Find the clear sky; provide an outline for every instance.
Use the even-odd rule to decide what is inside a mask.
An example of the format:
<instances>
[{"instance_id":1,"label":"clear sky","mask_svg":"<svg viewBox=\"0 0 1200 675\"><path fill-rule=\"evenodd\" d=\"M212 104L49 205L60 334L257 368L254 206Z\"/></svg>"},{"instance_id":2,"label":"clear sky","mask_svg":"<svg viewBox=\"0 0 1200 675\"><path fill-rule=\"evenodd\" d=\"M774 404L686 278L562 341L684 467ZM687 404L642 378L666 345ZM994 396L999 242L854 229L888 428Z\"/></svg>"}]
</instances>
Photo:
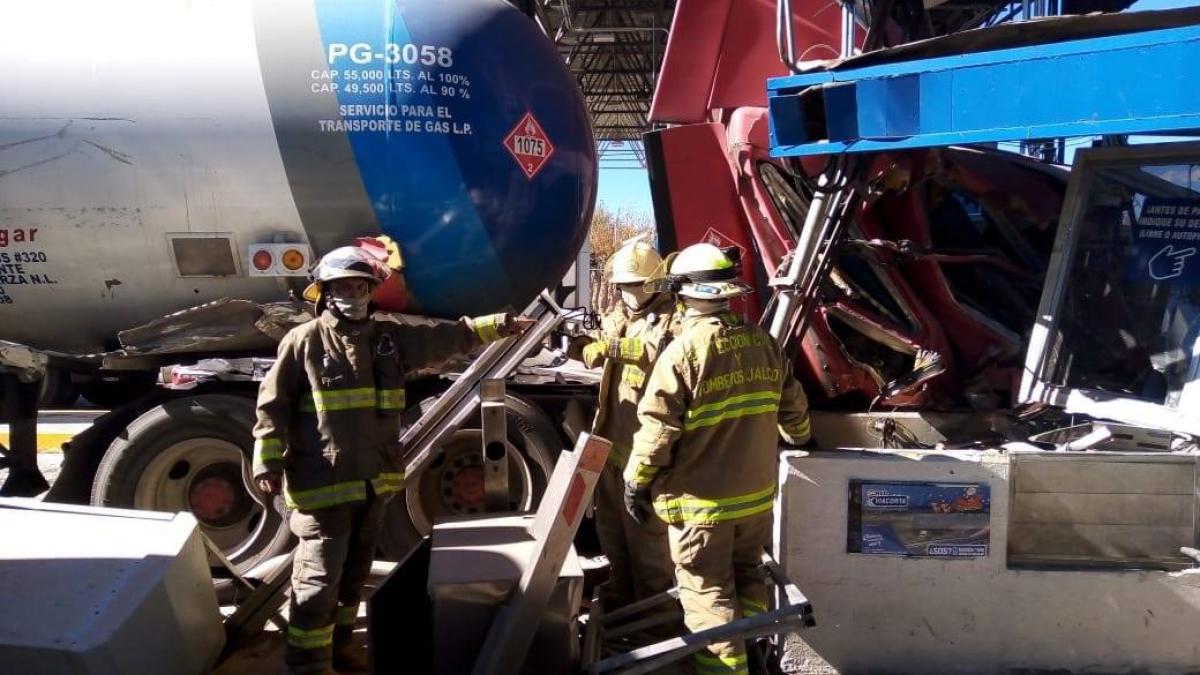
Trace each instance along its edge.
<instances>
[{"instance_id":1,"label":"clear sky","mask_svg":"<svg viewBox=\"0 0 1200 675\"><path fill-rule=\"evenodd\" d=\"M602 203L610 210L624 210L638 212L652 218L653 214L647 171L641 168L631 168L637 164L628 154L623 152L615 157L601 157L598 193L598 203Z\"/></svg>"},{"instance_id":2,"label":"clear sky","mask_svg":"<svg viewBox=\"0 0 1200 675\"><path fill-rule=\"evenodd\" d=\"M1130 9L1134 11L1176 8L1200 5L1200 1L1196 0L1139 0Z\"/></svg>"},{"instance_id":3,"label":"clear sky","mask_svg":"<svg viewBox=\"0 0 1200 675\"><path fill-rule=\"evenodd\" d=\"M652 217L653 213L647 172L643 169L605 167L606 162L602 160L599 178L598 203L602 203L611 210L623 209L642 213ZM623 161L621 165L628 165Z\"/></svg>"},{"instance_id":4,"label":"clear sky","mask_svg":"<svg viewBox=\"0 0 1200 675\"><path fill-rule=\"evenodd\" d=\"M647 175L645 169L613 168L604 165L613 163L602 161L600 170L598 200L612 210L625 209L644 213L650 217L653 213ZM1147 10L1162 9L1200 5L1200 0L1140 0L1130 9L1135 10ZM628 162L617 162L623 167L628 167Z\"/></svg>"}]
</instances>

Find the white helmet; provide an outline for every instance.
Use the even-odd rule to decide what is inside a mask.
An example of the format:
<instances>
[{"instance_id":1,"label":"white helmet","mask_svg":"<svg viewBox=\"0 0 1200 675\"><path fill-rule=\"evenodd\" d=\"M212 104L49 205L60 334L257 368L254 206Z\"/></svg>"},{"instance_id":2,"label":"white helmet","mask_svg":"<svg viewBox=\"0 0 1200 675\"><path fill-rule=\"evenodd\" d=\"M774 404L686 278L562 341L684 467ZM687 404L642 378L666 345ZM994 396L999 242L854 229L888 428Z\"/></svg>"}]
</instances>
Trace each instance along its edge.
<instances>
[{"instance_id":1,"label":"white helmet","mask_svg":"<svg viewBox=\"0 0 1200 675\"><path fill-rule=\"evenodd\" d=\"M650 277L661 263L662 259L657 250L649 243L639 238L625 243L611 255L606 266L608 270L609 281L614 284L622 284L643 283Z\"/></svg>"},{"instance_id":2,"label":"white helmet","mask_svg":"<svg viewBox=\"0 0 1200 675\"><path fill-rule=\"evenodd\" d=\"M323 256L310 273L311 284L304 291L304 298L314 303L320 300L322 285L338 279L361 278L366 280L373 286L380 284L390 275L390 270L361 248L354 246L345 246L334 249Z\"/></svg>"},{"instance_id":3,"label":"white helmet","mask_svg":"<svg viewBox=\"0 0 1200 675\"><path fill-rule=\"evenodd\" d=\"M352 246L344 246L332 250L322 257L311 273L312 280L319 283L324 283L338 279L351 278L363 278L375 284L382 282L383 272L380 265L365 251L358 247Z\"/></svg>"},{"instance_id":4,"label":"white helmet","mask_svg":"<svg viewBox=\"0 0 1200 675\"><path fill-rule=\"evenodd\" d=\"M710 243L698 243L690 246L678 253L671 262L669 272L679 285L678 295L703 300L716 300L732 298L749 293L752 289L747 285L739 281L740 271L738 263L730 253L738 249L724 250Z\"/></svg>"}]
</instances>

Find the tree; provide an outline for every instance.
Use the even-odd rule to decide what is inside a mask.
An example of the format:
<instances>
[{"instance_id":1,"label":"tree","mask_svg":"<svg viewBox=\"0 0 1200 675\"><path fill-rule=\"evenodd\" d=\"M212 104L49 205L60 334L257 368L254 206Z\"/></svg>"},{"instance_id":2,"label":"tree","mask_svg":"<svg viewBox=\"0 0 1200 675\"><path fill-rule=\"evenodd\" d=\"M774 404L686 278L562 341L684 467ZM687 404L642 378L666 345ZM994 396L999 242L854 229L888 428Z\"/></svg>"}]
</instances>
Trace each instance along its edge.
<instances>
[{"instance_id":1,"label":"tree","mask_svg":"<svg viewBox=\"0 0 1200 675\"><path fill-rule=\"evenodd\" d=\"M626 208L620 208L615 211L609 209L601 202L594 211L589 233L589 241L591 248L591 260L593 269L602 268L613 252L625 242L640 235L648 237L648 241L655 241L655 230L653 220L646 214Z\"/></svg>"},{"instance_id":2,"label":"tree","mask_svg":"<svg viewBox=\"0 0 1200 675\"><path fill-rule=\"evenodd\" d=\"M591 268L592 288L591 307L598 312L606 311L616 299L615 290L608 284L605 272L605 264L609 258L623 243L640 235L652 243L656 239L653 219L647 214L622 207L614 211L609 209L605 204L599 203L594 212L589 232L589 240L591 255Z\"/></svg>"}]
</instances>

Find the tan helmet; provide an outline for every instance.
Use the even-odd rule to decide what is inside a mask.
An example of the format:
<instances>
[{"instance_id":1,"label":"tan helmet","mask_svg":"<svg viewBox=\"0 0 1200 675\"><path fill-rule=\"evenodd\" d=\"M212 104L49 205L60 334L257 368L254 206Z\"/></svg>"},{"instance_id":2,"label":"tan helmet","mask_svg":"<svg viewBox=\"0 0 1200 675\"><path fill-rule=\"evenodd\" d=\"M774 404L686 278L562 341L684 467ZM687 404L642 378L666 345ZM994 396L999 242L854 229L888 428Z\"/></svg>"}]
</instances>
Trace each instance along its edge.
<instances>
[{"instance_id":1,"label":"tan helmet","mask_svg":"<svg viewBox=\"0 0 1200 675\"><path fill-rule=\"evenodd\" d=\"M609 281L614 284L622 284L643 283L650 277L663 260L655 248L648 242L640 238L626 242L611 255L607 264Z\"/></svg>"},{"instance_id":2,"label":"tan helmet","mask_svg":"<svg viewBox=\"0 0 1200 675\"><path fill-rule=\"evenodd\" d=\"M740 271L738 262L731 253L738 249L722 249L710 243L698 243L687 247L678 253L671 262L669 273L676 281L679 295L695 299L708 300L719 300L740 296L748 293L752 290L748 285L739 281Z\"/></svg>"}]
</instances>

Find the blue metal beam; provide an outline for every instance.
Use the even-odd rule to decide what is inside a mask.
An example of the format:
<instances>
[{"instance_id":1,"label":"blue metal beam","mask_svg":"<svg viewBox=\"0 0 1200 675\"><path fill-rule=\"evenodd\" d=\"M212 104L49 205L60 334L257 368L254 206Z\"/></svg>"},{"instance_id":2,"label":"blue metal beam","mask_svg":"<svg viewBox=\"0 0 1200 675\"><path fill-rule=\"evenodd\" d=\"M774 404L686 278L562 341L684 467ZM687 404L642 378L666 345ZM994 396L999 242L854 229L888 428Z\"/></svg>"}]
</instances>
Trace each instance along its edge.
<instances>
[{"instance_id":1,"label":"blue metal beam","mask_svg":"<svg viewBox=\"0 0 1200 675\"><path fill-rule=\"evenodd\" d=\"M1180 133L1200 129L1200 26L1189 26L934 58L776 78L767 81L773 157L883 151L964 144L1112 134Z\"/></svg>"}]
</instances>

